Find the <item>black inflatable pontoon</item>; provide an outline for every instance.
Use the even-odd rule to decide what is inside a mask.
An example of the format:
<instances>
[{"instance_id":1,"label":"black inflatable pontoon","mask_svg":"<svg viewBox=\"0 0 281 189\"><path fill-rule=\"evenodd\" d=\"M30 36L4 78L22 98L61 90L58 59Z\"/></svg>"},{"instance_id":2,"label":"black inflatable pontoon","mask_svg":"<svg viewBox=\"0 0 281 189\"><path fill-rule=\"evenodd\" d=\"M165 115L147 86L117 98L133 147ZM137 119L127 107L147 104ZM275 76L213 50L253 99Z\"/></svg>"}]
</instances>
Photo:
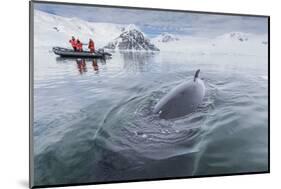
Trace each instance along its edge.
<instances>
[{"instance_id":1,"label":"black inflatable pontoon","mask_svg":"<svg viewBox=\"0 0 281 189\"><path fill-rule=\"evenodd\" d=\"M90 51L77 52L73 50L65 48L59 47L53 47L53 52L57 55L62 56L60 57L79 58L105 58L107 56L111 56L111 54L103 51L104 50L100 49L94 53L88 52Z\"/></svg>"}]
</instances>

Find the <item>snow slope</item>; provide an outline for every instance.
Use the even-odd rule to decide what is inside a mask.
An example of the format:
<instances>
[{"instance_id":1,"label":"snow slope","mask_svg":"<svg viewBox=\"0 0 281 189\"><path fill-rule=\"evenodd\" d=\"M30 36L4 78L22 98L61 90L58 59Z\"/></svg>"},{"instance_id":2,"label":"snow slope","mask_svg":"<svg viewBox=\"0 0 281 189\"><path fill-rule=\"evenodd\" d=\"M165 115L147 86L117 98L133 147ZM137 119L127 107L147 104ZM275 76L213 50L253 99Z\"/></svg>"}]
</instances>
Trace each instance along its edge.
<instances>
[{"instance_id":1,"label":"snow slope","mask_svg":"<svg viewBox=\"0 0 281 189\"><path fill-rule=\"evenodd\" d=\"M95 41L97 47L101 47L105 45L109 40L112 40L117 37L120 33L124 25L113 24L107 23L93 23L89 22L76 18L67 18L51 14L46 13L41 11L35 10L34 15L35 13L34 20L34 34L35 38L34 40L35 46L57 46L70 47L68 42L72 35L79 38L83 43L87 43L90 37Z\"/></svg>"}]
</instances>

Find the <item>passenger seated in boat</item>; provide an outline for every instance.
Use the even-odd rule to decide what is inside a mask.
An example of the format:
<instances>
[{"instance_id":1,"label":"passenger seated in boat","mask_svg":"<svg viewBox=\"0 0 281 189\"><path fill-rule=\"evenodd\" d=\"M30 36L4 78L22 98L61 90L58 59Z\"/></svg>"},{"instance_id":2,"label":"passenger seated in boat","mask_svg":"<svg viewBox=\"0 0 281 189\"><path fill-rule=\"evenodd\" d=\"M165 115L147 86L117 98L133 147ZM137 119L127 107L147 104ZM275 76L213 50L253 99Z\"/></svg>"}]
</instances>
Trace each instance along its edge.
<instances>
[{"instance_id":1,"label":"passenger seated in boat","mask_svg":"<svg viewBox=\"0 0 281 189\"><path fill-rule=\"evenodd\" d=\"M78 38L77 41L76 45L77 51L78 51L82 52L83 50L83 46L82 48L83 45Z\"/></svg>"},{"instance_id":2,"label":"passenger seated in boat","mask_svg":"<svg viewBox=\"0 0 281 189\"><path fill-rule=\"evenodd\" d=\"M69 41L71 45L72 46L74 51L77 51L77 46L76 48L77 42L74 36L73 35L71 40L69 40Z\"/></svg>"},{"instance_id":3,"label":"passenger seated in boat","mask_svg":"<svg viewBox=\"0 0 281 189\"><path fill-rule=\"evenodd\" d=\"M89 39L89 42L88 47L91 53L94 53L95 52L95 48L94 41L91 39Z\"/></svg>"}]
</instances>

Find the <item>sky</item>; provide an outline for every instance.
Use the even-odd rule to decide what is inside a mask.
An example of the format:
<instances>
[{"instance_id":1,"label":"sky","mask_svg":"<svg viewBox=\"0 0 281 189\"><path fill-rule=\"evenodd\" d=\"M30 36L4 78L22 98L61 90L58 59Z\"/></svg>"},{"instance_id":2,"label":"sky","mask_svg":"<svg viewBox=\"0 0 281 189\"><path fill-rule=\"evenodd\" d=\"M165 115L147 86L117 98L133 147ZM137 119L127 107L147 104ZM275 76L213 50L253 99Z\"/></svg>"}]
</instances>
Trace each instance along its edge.
<instances>
[{"instance_id":1,"label":"sky","mask_svg":"<svg viewBox=\"0 0 281 189\"><path fill-rule=\"evenodd\" d=\"M92 22L106 22L120 24L135 24L144 32L149 35L154 36L164 32L167 32L175 34L203 36L217 36L225 33L237 31L242 32L260 34L267 34L267 18L263 17L235 16L224 15L206 14L201 13L179 12L167 11L145 10L134 9L116 8L108 7L78 6L59 4L35 3L35 9L60 16L69 17L75 17Z\"/></svg>"}]
</instances>

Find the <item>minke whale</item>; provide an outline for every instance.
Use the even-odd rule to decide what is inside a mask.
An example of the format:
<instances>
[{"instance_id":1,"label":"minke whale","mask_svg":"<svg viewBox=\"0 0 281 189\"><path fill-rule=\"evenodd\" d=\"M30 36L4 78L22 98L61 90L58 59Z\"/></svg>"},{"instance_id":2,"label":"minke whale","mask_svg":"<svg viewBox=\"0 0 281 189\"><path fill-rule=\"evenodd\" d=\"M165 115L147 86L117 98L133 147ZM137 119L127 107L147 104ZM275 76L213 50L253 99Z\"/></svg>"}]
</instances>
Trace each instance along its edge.
<instances>
[{"instance_id":1,"label":"minke whale","mask_svg":"<svg viewBox=\"0 0 281 189\"><path fill-rule=\"evenodd\" d=\"M196 71L194 78L192 81L187 81L180 84L173 89L168 93L158 102L154 108L153 113L158 114L160 118L167 119L171 119L179 117L184 116L192 112L201 104L203 99L205 95L205 87L204 83L199 77L199 75L200 69Z\"/></svg>"}]
</instances>

